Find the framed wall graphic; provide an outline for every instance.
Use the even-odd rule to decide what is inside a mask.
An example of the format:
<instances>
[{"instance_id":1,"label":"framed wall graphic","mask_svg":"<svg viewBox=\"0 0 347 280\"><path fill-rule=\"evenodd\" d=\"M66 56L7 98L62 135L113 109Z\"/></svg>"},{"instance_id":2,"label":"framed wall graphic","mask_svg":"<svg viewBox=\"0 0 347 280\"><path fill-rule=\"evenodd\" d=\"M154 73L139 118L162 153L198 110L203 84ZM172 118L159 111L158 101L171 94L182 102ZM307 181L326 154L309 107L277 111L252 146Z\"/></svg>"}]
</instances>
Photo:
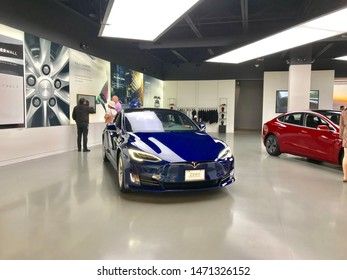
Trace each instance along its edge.
<instances>
[{"instance_id":1,"label":"framed wall graphic","mask_svg":"<svg viewBox=\"0 0 347 280\"><path fill-rule=\"evenodd\" d=\"M129 107L131 102L135 102L139 100L141 104L144 104L144 74L120 65L115 64L111 63L111 97L117 95L119 99L120 103L122 103L122 107L125 108Z\"/></svg>"},{"instance_id":2,"label":"framed wall graphic","mask_svg":"<svg viewBox=\"0 0 347 280\"><path fill-rule=\"evenodd\" d=\"M89 106L95 109L94 114L96 111L96 96L92 95L78 94L77 95L77 103L75 104L79 104L79 100L82 98L84 98L89 102Z\"/></svg>"},{"instance_id":3,"label":"framed wall graphic","mask_svg":"<svg viewBox=\"0 0 347 280\"><path fill-rule=\"evenodd\" d=\"M288 90L277 90L276 93L276 113L283 113L287 112L288 108ZM310 92L309 101L310 99L309 105L309 109L318 109L319 107L319 90L311 90Z\"/></svg>"},{"instance_id":4,"label":"framed wall graphic","mask_svg":"<svg viewBox=\"0 0 347 280\"><path fill-rule=\"evenodd\" d=\"M23 89L24 82L23 78L24 74L23 45L23 41L0 34L0 128L8 128L25 127L25 109L24 98L25 98Z\"/></svg>"},{"instance_id":5,"label":"framed wall graphic","mask_svg":"<svg viewBox=\"0 0 347 280\"><path fill-rule=\"evenodd\" d=\"M288 104L288 91L286 90L277 90L276 93L276 113L283 113L287 112Z\"/></svg>"},{"instance_id":6,"label":"framed wall graphic","mask_svg":"<svg viewBox=\"0 0 347 280\"><path fill-rule=\"evenodd\" d=\"M25 33L25 69L26 105L26 120L28 128L35 127L42 127L66 125L70 125L70 92L69 88L70 84L69 79L69 48L64 46L36 36L31 34Z\"/></svg>"},{"instance_id":7,"label":"framed wall graphic","mask_svg":"<svg viewBox=\"0 0 347 280\"><path fill-rule=\"evenodd\" d=\"M319 90L311 90L310 93L310 102L309 109L318 109L319 105Z\"/></svg>"}]
</instances>

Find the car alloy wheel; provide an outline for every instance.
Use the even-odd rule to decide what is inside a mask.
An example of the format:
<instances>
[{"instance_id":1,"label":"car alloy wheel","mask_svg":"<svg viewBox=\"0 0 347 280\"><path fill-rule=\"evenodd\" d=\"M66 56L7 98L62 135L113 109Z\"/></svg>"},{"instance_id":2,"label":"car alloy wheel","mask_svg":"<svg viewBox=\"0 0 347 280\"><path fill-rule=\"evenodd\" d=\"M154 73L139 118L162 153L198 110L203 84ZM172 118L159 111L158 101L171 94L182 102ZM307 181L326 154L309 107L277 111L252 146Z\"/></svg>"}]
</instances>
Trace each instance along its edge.
<instances>
[{"instance_id":1,"label":"car alloy wheel","mask_svg":"<svg viewBox=\"0 0 347 280\"><path fill-rule=\"evenodd\" d=\"M127 189L125 188L124 179L124 170L123 161L121 155L119 155L118 160L118 178L119 190L123 193L127 192Z\"/></svg>"},{"instance_id":2,"label":"car alloy wheel","mask_svg":"<svg viewBox=\"0 0 347 280\"><path fill-rule=\"evenodd\" d=\"M269 154L273 156L277 156L280 155L280 149L278 141L275 135L269 135L266 139L266 144L265 142L266 149Z\"/></svg>"}]
</instances>

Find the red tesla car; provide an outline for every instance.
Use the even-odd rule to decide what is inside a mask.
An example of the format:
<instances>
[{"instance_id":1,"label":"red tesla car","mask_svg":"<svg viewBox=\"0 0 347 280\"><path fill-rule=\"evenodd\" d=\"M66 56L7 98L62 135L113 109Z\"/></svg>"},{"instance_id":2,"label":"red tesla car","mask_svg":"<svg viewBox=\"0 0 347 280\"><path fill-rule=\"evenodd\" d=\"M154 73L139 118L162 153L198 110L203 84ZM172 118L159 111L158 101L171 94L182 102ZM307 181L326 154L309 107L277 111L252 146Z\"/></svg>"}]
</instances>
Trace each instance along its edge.
<instances>
[{"instance_id":1,"label":"red tesla car","mask_svg":"<svg viewBox=\"0 0 347 280\"><path fill-rule=\"evenodd\" d=\"M339 120L341 111L335 110L309 110L305 111L295 111L285 113L265 123L262 132L263 142L268 153L273 156L277 156L282 153L286 153L304 157L315 160L327 162L335 164L341 164L343 156L342 140L339 137Z\"/></svg>"}]
</instances>

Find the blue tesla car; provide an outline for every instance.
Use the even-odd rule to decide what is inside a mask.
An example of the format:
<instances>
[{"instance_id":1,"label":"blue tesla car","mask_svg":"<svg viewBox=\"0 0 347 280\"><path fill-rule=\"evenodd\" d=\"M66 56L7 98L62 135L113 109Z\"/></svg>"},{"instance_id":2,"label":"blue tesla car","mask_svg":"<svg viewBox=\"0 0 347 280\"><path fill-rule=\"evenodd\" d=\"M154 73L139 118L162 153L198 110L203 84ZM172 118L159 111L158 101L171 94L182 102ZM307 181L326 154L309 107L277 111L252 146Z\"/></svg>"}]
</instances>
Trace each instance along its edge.
<instances>
[{"instance_id":1,"label":"blue tesla car","mask_svg":"<svg viewBox=\"0 0 347 280\"><path fill-rule=\"evenodd\" d=\"M234 158L230 149L226 143L207 134L204 125L198 125L183 113L175 110L158 108L152 109L142 108L140 109L126 109L118 112L113 123L107 124L103 132L102 139L103 160L110 162L116 171L118 179L119 188L121 192L127 192L133 190L156 191L174 191L197 190L224 187L235 181L234 174Z\"/></svg>"}]
</instances>

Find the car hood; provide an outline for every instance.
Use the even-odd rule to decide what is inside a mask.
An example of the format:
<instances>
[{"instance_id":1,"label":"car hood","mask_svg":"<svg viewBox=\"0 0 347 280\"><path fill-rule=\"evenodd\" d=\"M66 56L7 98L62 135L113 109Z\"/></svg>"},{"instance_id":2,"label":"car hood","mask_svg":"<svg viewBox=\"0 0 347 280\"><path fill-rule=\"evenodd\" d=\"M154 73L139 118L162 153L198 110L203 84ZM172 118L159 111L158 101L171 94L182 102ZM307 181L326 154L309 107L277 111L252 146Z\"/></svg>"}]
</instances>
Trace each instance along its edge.
<instances>
[{"instance_id":1,"label":"car hood","mask_svg":"<svg viewBox=\"0 0 347 280\"><path fill-rule=\"evenodd\" d=\"M153 133L142 133L130 133L129 143L137 148L141 150L155 155L168 162L197 161L212 161L216 159L221 151L227 146L223 141L213 138L207 134L202 132L175 132Z\"/></svg>"}]
</instances>

